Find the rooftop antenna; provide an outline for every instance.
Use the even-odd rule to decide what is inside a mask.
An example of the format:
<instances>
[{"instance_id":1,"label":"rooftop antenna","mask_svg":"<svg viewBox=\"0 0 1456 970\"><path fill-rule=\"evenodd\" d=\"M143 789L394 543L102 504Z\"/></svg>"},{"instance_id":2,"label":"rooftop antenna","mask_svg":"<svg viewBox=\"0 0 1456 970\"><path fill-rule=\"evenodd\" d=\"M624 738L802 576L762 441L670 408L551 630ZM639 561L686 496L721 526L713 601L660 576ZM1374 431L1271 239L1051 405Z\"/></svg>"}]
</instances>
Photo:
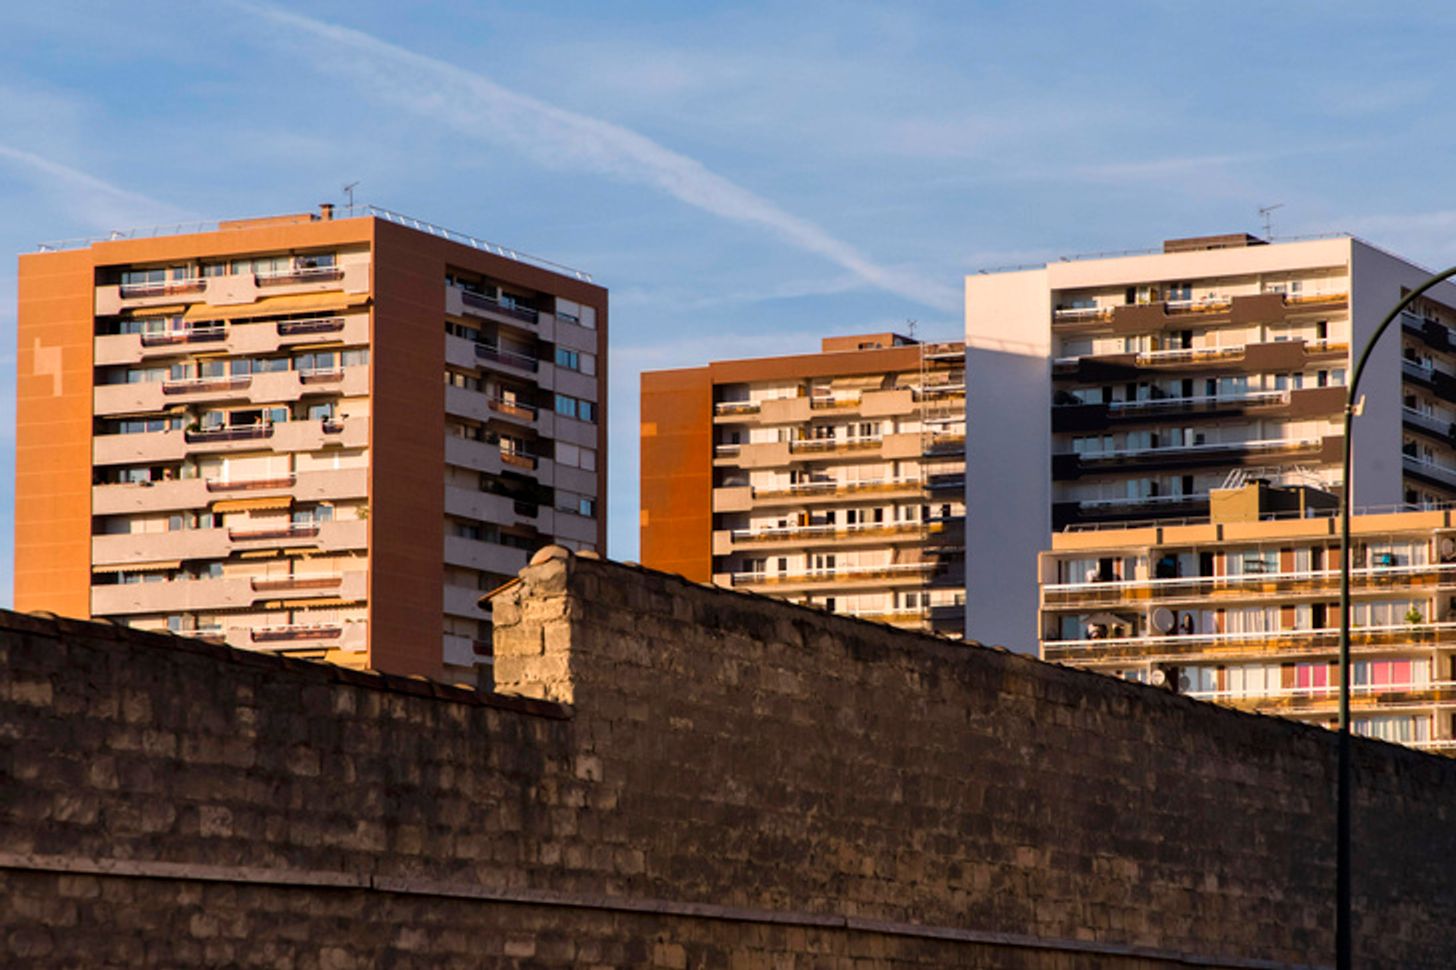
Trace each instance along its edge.
<instances>
[{"instance_id":1,"label":"rooftop antenna","mask_svg":"<svg viewBox=\"0 0 1456 970\"><path fill-rule=\"evenodd\" d=\"M1258 212L1263 221L1264 233L1266 239L1273 239L1272 226L1272 213L1285 205L1281 203L1271 205L1259 207Z\"/></svg>"},{"instance_id":2,"label":"rooftop antenna","mask_svg":"<svg viewBox=\"0 0 1456 970\"><path fill-rule=\"evenodd\" d=\"M918 321L917 319L911 319L907 318L906 322L908 334L912 341L914 340Z\"/></svg>"},{"instance_id":3,"label":"rooftop antenna","mask_svg":"<svg viewBox=\"0 0 1456 970\"><path fill-rule=\"evenodd\" d=\"M343 185L342 189L346 196L347 202L347 206L350 211L351 215L354 208L354 188L361 183L357 180Z\"/></svg>"}]
</instances>

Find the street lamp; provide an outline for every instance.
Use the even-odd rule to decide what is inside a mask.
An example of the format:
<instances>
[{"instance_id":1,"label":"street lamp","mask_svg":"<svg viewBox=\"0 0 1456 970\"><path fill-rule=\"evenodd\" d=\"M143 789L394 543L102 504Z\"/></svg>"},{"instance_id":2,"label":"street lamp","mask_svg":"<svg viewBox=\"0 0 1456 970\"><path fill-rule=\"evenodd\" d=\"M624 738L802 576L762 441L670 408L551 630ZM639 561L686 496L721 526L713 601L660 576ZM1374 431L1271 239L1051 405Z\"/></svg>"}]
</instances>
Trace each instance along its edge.
<instances>
[{"instance_id":1,"label":"street lamp","mask_svg":"<svg viewBox=\"0 0 1456 970\"><path fill-rule=\"evenodd\" d=\"M1350 639L1350 599L1351 467L1353 420L1359 411L1358 386L1369 357L1379 339L1392 322L1416 299L1436 284L1456 275L1455 266L1427 278L1404 296L1389 312L1364 344L1348 383L1344 413L1343 472L1341 502L1341 563L1339 665L1339 702L1337 823L1336 970L1352 970L1351 897L1351 846Z\"/></svg>"}]
</instances>

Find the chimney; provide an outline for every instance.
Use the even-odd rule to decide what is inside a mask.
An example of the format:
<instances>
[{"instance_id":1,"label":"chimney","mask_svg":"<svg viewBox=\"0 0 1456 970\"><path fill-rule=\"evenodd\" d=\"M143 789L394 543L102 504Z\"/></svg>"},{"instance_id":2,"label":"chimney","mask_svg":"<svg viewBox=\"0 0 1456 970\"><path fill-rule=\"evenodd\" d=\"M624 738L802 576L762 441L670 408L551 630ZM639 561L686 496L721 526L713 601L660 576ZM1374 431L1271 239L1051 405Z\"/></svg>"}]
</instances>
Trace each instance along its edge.
<instances>
[{"instance_id":1,"label":"chimney","mask_svg":"<svg viewBox=\"0 0 1456 970\"><path fill-rule=\"evenodd\" d=\"M334 204L330 203L321 203L319 206L319 217L320 221L331 221L333 217Z\"/></svg>"}]
</instances>

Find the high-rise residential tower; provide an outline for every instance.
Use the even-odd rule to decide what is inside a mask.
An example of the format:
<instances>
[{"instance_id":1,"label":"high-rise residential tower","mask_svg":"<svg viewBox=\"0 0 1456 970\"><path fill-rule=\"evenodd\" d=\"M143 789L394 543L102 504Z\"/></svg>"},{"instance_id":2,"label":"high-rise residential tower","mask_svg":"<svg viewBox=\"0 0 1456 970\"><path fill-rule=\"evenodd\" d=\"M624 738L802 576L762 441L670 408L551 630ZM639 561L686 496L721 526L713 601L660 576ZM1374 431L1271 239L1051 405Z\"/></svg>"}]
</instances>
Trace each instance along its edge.
<instances>
[{"instance_id":1,"label":"high-rise residential tower","mask_svg":"<svg viewBox=\"0 0 1456 970\"><path fill-rule=\"evenodd\" d=\"M824 339L820 354L715 362L703 367L642 374L641 554L645 564L693 579L779 597L837 612L959 637L963 613L964 351L961 344L924 344L893 333Z\"/></svg>"},{"instance_id":2,"label":"high-rise residential tower","mask_svg":"<svg viewBox=\"0 0 1456 970\"><path fill-rule=\"evenodd\" d=\"M1350 236L1272 244L1242 234L1168 241L1157 253L1060 261L1028 269L968 276L966 294L968 357L967 542L998 553L967 562L969 636L1028 650L1037 642L1037 551L1051 547L1051 533L1133 523L1207 520L1210 490L1256 478L1269 483L1339 490L1344 387L1354 356L1390 307L1428 274L1422 269ZM1367 401L1357 424L1352 501L1361 506L1425 506L1456 498L1456 338L1456 287L1443 283L1415 306L1375 350L1361 388Z\"/></svg>"},{"instance_id":3,"label":"high-rise residential tower","mask_svg":"<svg viewBox=\"0 0 1456 970\"><path fill-rule=\"evenodd\" d=\"M382 210L338 220L327 205L319 213L224 222L196 231L51 246L20 258L15 606L218 639L232 645L397 672L475 680L489 659L489 619L477 597L523 567L532 550L550 542L601 551L605 540L605 401L607 293L582 274Z\"/></svg>"}]
</instances>

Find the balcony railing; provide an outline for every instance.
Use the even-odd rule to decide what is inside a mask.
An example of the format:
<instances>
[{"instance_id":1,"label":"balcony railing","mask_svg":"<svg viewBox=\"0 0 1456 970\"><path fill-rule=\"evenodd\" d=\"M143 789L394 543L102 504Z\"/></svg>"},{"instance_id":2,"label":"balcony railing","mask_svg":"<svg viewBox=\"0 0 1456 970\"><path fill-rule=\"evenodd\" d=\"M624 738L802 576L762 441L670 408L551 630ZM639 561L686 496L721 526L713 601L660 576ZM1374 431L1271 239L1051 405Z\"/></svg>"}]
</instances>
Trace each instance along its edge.
<instances>
[{"instance_id":1,"label":"balcony railing","mask_svg":"<svg viewBox=\"0 0 1456 970\"><path fill-rule=\"evenodd\" d=\"M1103 509L1129 508L1166 505L1181 505L1208 501L1209 497L1208 493L1193 493L1182 495L1167 495L1136 497L1126 497L1080 500L1077 505L1080 509L1089 511Z\"/></svg>"},{"instance_id":2,"label":"balcony railing","mask_svg":"<svg viewBox=\"0 0 1456 970\"><path fill-rule=\"evenodd\" d=\"M301 369L296 372L301 383L307 384L331 382L341 380L344 375L342 367L320 367L305 369Z\"/></svg>"},{"instance_id":3,"label":"balcony railing","mask_svg":"<svg viewBox=\"0 0 1456 970\"><path fill-rule=\"evenodd\" d=\"M1290 403L1290 392L1285 390L1247 392L1243 394L1153 398L1145 400L1110 402L1106 404L1109 413L1114 414L1149 411L1206 410L1233 405L1249 405ZM1065 404L1056 404L1055 407L1082 407L1094 405L1098 402L1077 402Z\"/></svg>"},{"instance_id":4,"label":"balcony railing","mask_svg":"<svg viewBox=\"0 0 1456 970\"><path fill-rule=\"evenodd\" d=\"M233 491L245 491L264 490L291 487L295 482L295 476L289 475L284 477L238 480L232 480L212 479L205 482L206 489L210 492Z\"/></svg>"},{"instance_id":5,"label":"balcony railing","mask_svg":"<svg viewBox=\"0 0 1456 970\"><path fill-rule=\"evenodd\" d=\"M1339 694L1338 682L1316 687L1283 687L1257 691L1239 690L1196 690L1180 691L1184 696L1223 703L1242 701L1255 702L1270 701L1287 703L1305 701L1337 701ZM1398 684L1352 684L1350 691L1354 699L1367 701L1377 699L1384 694L1431 693L1456 689L1456 681L1428 681L1422 682L1410 682Z\"/></svg>"},{"instance_id":6,"label":"balcony railing","mask_svg":"<svg viewBox=\"0 0 1456 970\"><path fill-rule=\"evenodd\" d=\"M1124 458L1205 453L1232 450L1259 452L1306 449L1321 447L1323 438L1288 438L1208 443L1191 445L1167 445L1132 448L1093 450L1065 453L1076 457L1083 462L1093 462Z\"/></svg>"},{"instance_id":7,"label":"balcony railing","mask_svg":"<svg viewBox=\"0 0 1456 970\"><path fill-rule=\"evenodd\" d=\"M1431 412L1424 412L1413 408L1402 406L1402 419L1445 438L1453 437L1453 432L1456 432L1456 421Z\"/></svg>"},{"instance_id":8,"label":"balcony railing","mask_svg":"<svg viewBox=\"0 0 1456 970\"><path fill-rule=\"evenodd\" d=\"M496 397L488 399L488 406L491 410L527 421L534 420L537 416L537 408Z\"/></svg>"},{"instance_id":9,"label":"balcony railing","mask_svg":"<svg viewBox=\"0 0 1456 970\"><path fill-rule=\"evenodd\" d=\"M344 318L335 316L310 319L283 321L276 322L276 332L281 336L322 333L342 330L345 324Z\"/></svg>"},{"instance_id":10,"label":"balcony railing","mask_svg":"<svg viewBox=\"0 0 1456 970\"><path fill-rule=\"evenodd\" d=\"M299 267L281 271L255 274L256 284L261 287L309 282L323 282L343 279L343 268L331 267Z\"/></svg>"},{"instance_id":11,"label":"balcony railing","mask_svg":"<svg viewBox=\"0 0 1456 970\"><path fill-rule=\"evenodd\" d=\"M251 375L221 375L223 376L199 377L164 381L162 387L163 395L195 393L206 391L236 390L248 387L251 382Z\"/></svg>"},{"instance_id":12,"label":"balcony railing","mask_svg":"<svg viewBox=\"0 0 1456 970\"><path fill-rule=\"evenodd\" d=\"M140 341L143 347L162 346L190 343L223 341L227 335L226 325L220 322L213 323L200 323L158 330L143 330L140 334Z\"/></svg>"},{"instance_id":13,"label":"balcony railing","mask_svg":"<svg viewBox=\"0 0 1456 970\"><path fill-rule=\"evenodd\" d=\"M1456 468L1428 459L1402 454L1403 464L1411 471L1440 479L1456 487Z\"/></svg>"},{"instance_id":14,"label":"balcony railing","mask_svg":"<svg viewBox=\"0 0 1456 970\"><path fill-rule=\"evenodd\" d=\"M201 277L149 282L121 283L118 291L122 298L138 298L155 296L192 293L202 291L206 285L206 280Z\"/></svg>"},{"instance_id":15,"label":"balcony railing","mask_svg":"<svg viewBox=\"0 0 1456 970\"><path fill-rule=\"evenodd\" d=\"M894 479L874 479L858 481L816 481L795 483L780 489L768 489L752 488L753 498L773 498L849 494L868 492L900 491L923 486L920 478L898 478Z\"/></svg>"},{"instance_id":16,"label":"balcony railing","mask_svg":"<svg viewBox=\"0 0 1456 970\"><path fill-rule=\"evenodd\" d=\"M256 592L278 592L332 589L342 585L342 575L320 575L314 576L298 575L278 578L256 577L251 580L251 589Z\"/></svg>"},{"instance_id":17,"label":"balcony railing","mask_svg":"<svg viewBox=\"0 0 1456 970\"><path fill-rule=\"evenodd\" d=\"M811 410L850 409L860 405L860 398L857 394L853 396L826 396L810 397L810 404Z\"/></svg>"},{"instance_id":18,"label":"balcony railing","mask_svg":"<svg viewBox=\"0 0 1456 970\"><path fill-rule=\"evenodd\" d=\"M748 401L732 401L728 402L719 402L714 405L714 415L737 415L758 413L761 409L761 403Z\"/></svg>"},{"instance_id":19,"label":"balcony railing","mask_svg":"<svg viewBox=\"0 0 1456 970\"><path fill-rule=\"evenodd\" d=\"M192 429L186 430L183 435L188 443L241 440L271 437L274 431L272 423L255 424Z\"/></svg>"},{"instance_id":20,"label":"balcony railing","mask_svg":"<svg viewBox=\"0 0 1456 970\"><path fill-rule=\"evenodd\" d=\"M292 523L285 525L243 530L229 528L227 532L229 541L250 541L316 537L320 531L318 523Z\"/></svg>"},{"instance_id":21,"label":"balcony railing","mask_svg":"<svg viewBox=\"0 0 1456 970\"><path fill-rule=\"evenodd\" d=\"M534 372L538 370L539 362L536 358L501 349L497 346L481 342L477 342L474 347L477 358L490 360L511 366Z\"/></svg>"},{"instance_id":22,"label":"balcony railing","mask_svg":"<svg viewBox=\"0 0 1456 970\"><path fill-rule=\"evenodd\" d=\"M341 624L288 624L253 628L250 632L250 638L255 642L300 641L332 639L342 636L343 628Z\"/></svg>"},{"instance_id":23,"label":"balcony railing","mask_svg":"<svg viewBox=\"0 0 1456 970\"><path fill-rule=\"evenodd\" d=\"M1125 653L1129 650L1156 653L1156 648L1175 648L1175 653L1191 653L1243 644L1263 644L1272 651L1283 645L1301 650L1330 648L1336 644L1340 635L1338 626L1297 630L1292 629L1219 633L1043 640L1043 652L1047 660L1084 651ZM1410 644L1449 643L1456 639L1456 621L1359 626L1351 629L1351 643L1356 646L1384 646Z\"/></svg>"},{"instance_id":24,"label":"balcony railing","mask_svg":"<svg viewBox=\"0 0 1456 970\"><path fill-rule=\"evenodd\" d=\"M514 466L532 470L536 469L538 464L538 456L526 452L510 450L502 448L500 453L502 462Z\"/></svg>"},{"instance_id":25,"label":"balcony railing","mask_svg":"<svg viewBox=\"0 0 1456 970\"><path fill-rule=\"evenodd\" d=\"M1073 307L1059 308L1054 311L1054 319L1059 322L1085 322L1112 318L1114 311L1114 307L1108 306L1103 307L1092 306L1090 307Z\"/></svg>"},{"instance_id":26,"label":"balcony railing","mask_svg":"<svg viewBox=\"0 0 1456 970\"><path fill-rule=\"evenodd\" d=\"M871 579L881 578L892 579L921 575L932 572L942 566L931 562L815 569L794 573L744 572L731 574L731 585L763 585L832 582L838 580Z\"/></svg>"},{"instance_id":27,"label":"balcony railing","mask_svg":"<svg viewBox=\"0 0 1456 970\"><path fill-rule=\"evenodd\" d=\"M1099 594L1099 601L1105 601L1104 592L1130 599L1170 597L1181 595L1201 595L1218 590L1236 590L1252 586L1276 585L1286 587L1303 585L1317 588L1337 583L1341 574L1339 569L1254 572L1233 575L1043 584L1044 594L1072 597L1078 594ZM1350 572L1352 584L1367 586L1390 585L1411 586L1421 579L1435 579L1437 583L1446 581L1456 585L1456 563L1427 563L1353 568Z\"/></svg>"},{"instance_id":28,"label":"balcony railing","mask_svg":"<svg viewBox=\"0 0 1456 970\"><path fill-rule=\"evenodd\" d=\"M867 450L879 447L883 440L881 436L874 435L870 436L857 436L840 438L806 439L790 440L789 449L791 453L813 453L858 450Z\"/></svg>"},{"instance_id":29,"label":"balcony railing","mask_svg":"<svg viewBox=\"0 0 1456 970\"><path fill-rule=\"evenodd\" d=\"M462 302L467 306L507 316L535 326L539 320L539 314L535 309L502 302L489 296L468 290L462 289L461 294Z\"/></svg>"},{"instance_id":30,"label":"balcony railing","mask_svg":"<svg viewBox=\"0 0 1456 970\"><path fill-rule=\"evenodd\" d=\"M960 521L960 517L953 516L948 519L931 519L923 522L867 523L848 525L823 524L819 525L775 527L753 529L734 529L729 533L734 541L751 542L766 542L786 539L826 537L833 538L849 538L862 535L892 535L937 533L944 530L946 521Z\"/></svg>"}]
</instances>

